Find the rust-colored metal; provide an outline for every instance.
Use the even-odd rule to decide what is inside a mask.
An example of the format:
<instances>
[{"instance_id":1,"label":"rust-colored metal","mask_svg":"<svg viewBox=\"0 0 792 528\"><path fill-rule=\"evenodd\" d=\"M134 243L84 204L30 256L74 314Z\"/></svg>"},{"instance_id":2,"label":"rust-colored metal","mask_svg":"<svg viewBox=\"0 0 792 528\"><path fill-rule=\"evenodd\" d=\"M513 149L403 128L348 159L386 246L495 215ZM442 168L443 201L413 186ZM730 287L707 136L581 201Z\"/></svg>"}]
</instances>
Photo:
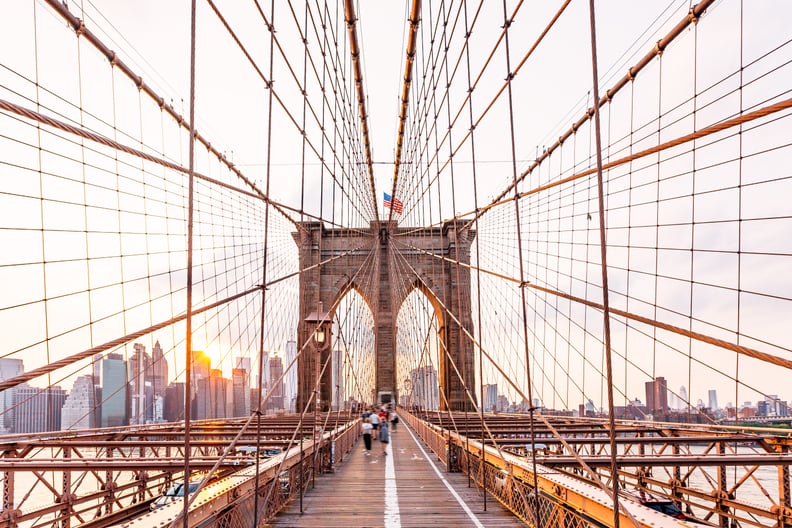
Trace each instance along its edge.
<instances>
[{"instance_id":1,"label":"rust-colored metal","mask_svg":"<svg viewBox=\"0 0 792 528\"><path fill-rule=\"evenodd\" d=\"M3 484L4 503L0 518L0 528L15 526L46 515L57 526L110 526L145 512L146 518L134 526L155 526L147 505L156 498L176 479L182 478L185 454L180 436L184 434L183 424L159 424L143 427L130 427L111 430L87 430L63 439L53 438L51 433L0 438L0 471L5 476ZM250 434L240 435L246 419L193 422L190 467L192 472L206 472L216 467L225 474L243 471L252 474L254 458L241 453L230 456L220 465L220 452L238 436L241 445L253 445L255 438ZM263 497L275 476L284 471L297 474L293 467L301 462L295 437L313 436L315 424L311 418L300 425L295 414L277 417L262 417L267 447L280 447L285 453L282 465L277 458L268 464L263 464L260 488ZM317 424L323 424L326 432L318 439L305 442L309 472L312 460L321 465L317 471L332 471L333 453L338 460L353 446L359 433L359 421L337 413L319 415ZM229 496L246 501L245 489L241 487L212 499L208 505L190 506L189 525L193 526L213 516L228 513ZM271 517L290 497L275 492L266 502L263 519ZM173 508L182 509L180 502L171 508L170 518L175 516ZM26 497L35 497L35 503ZM296 496L296 487L291 493Z\"/></svg>"},{"instance_id":2,"label":"rust-colored metal","mask_svg":"<svg viewBox=\"0 0 792 528\"><path fill-rule=\"evenodd\" d=\"M354 6L354 0L345 0L344 4L345 8L345 20L346 22L354 75L358 104L359 119L360 119L369 178L371 189L375 219L379 224L376 189L373 172L373 166L367 116L365 92L363 84L363 80L362 69L360 59L360 49L357 36L357 19Z\"/></svg>"},{"instance_id":3,"label":"rust-colored metal","mask_svg":"<svg viewBox=\"0 0 792 528\"><path fill-rule=\"evenodd\" d=\"M138 75L112 50L107 47L90 29L86 27L84 21L74 15L69 9L67 4L58 0L46 0L47 4L71 26L77 34L92 45L116 68L132 81L140 91L149 97L182 128L187 132L190 132L190 123L148 85L142 77ZM248 178L220 151L198 132L193 130L193 137L228 169L248 185L257 196L265 200L269 200L268 196L259 190L253 181ZM294 222L294 220L273 204L289 221Z\"/></svg>"},{"instance_id":4,"label":"rust-colored metal","mask_svg":"<svg viewBox=\"0 0 792 528\"><path fill-rule=\"evenodd\" d=\"M703 0L691 8L688 14L648 52L618 81L599 99L596 106L601 107L608 103L615 94L634 79L636 75L648 65L660 54L666 49L668 45L688 28L692 24L713 4L716 0ZM567 130L558 140L548 147L542 153L520 176L517 182L513 182L492 201L493 204L499 202L509 195L513 188L529 175L558 148L584 124L594 116L594 105L586 111L584 115ZM486 209L482 209L477 215Z\"/></svg>"},{"instance_id":5,"label":"rust-colored metal","mask_svg":"<svg viewBox=\"0 0 792 528\"><path fill-rule=\"evenodd\" d=\"M416 50L417 33L420 23L421 0L413 0L409 20L409 31L406 52L404 72L404 80L402 90L398 130L391 195L392 199L396 199L396 190L400 167L401 158L409 104L409 96L413 73L413 67ZM393 213L393 207L391 207L388 218L389 223L392 219Z\"/></svg>"},{"instance_id":6,"label":"rust-colored metal","mask_svg":"<svg viewBox=\"0 0 792 528\"><path fill-rule=\"evenodd\" d=\"M578 482L591 486L592 482L581 469L580 460L595 468L601 480L612 479L610 444L612 435L617 445L618 479L626 489L642 490L673 501L700 522L747 526L789 526L790 513L784 489L789 487L789 468L792 463L792 438L767 428L746 428L646 422L641 423L617 421L615 430L611 430L607 420L569 417L544 417L552 424L557 436L551 436L551 429L540 424L535 431L537 443L546 444L537 455L538 464L534 466L524 447L530 442L528 415L485 415L486 426L500 448L472 440L481 436L479 418L466 420L461 413L450 416L435 412L417 415L404 416L442 460L449 444L471 460L484 456L485 462L483 470L476 463L460 467L474 472L473 478L521 518L525 515L532 492L533 467L539 468L540 518L552 508L566 509L577 504ZM746 490L755 480L760 468L765 476L778 474L778 486L765 480L763 492L768 504L760 505ZM593 513L607 525L613 525L613 513L601 504L586 504L584 500L582 512ZM632 502L620 499L623 507L630 509ZM574 479L557 481L553 475ZM690 481L696 475L712 476ZM513 475L513 481L505 478L506 473Z\"/></svg>"},{"instance_id":7,"label":"rust-colored metal","mask_svg":"<svg viewBox=\"0 0 792 528\"><path fill-rule=\"evenodd\" d=\"M589 0L592 77L592 89L595 101L594 110L594 129L596 153L597 196L598 210L598 226L600 241L600 265L602 285L603 344L606 367L606 389L608 409L609 429L615 432L615 423L612 356L613 352L611 341L611 315L609 297L609 291L605 221L605 202L603 176L603 163L601 130L598 64L595 13L594 0ZM612 432L609 436L610 442L610 475L617 475L617 461L616 436ZM612 480L613 490L614 525L618 526L619 520L619 507L618 480ZM515 194L517 194L517 184L515 180ZM532 462L537 463L535 457Z\"/></svg>"}]
</instances>

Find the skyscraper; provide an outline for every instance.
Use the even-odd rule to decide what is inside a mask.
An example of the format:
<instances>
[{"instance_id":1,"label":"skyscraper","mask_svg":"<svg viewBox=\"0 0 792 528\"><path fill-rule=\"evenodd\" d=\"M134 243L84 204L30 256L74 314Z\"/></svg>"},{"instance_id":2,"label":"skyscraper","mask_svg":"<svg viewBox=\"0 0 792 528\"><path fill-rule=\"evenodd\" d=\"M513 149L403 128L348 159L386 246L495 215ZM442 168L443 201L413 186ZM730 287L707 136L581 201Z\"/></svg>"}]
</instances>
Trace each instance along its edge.
<instances>
[{"instance_id":1,"label":"skyscraper","mask_svg":"<svg viewBox=\"0 0 792 528\"><path fill-rule=\"evenodd\" d=\"M344 405L344 387L343 370L344 364L343 360L344 356L343 351L337 349L332 351L332 409L335 410L342 409Z\"/></svg>"},{"instance_id":2,"label":"skyscraper","mask_svg":"<svg viewBox=\"0 0 792 528\"><path fill-rule=\"evenodd\" d=\"M496 411L497 409L498 391L497 384L489 384L484 386L484 396L483 409L486 413L486 411Z\"/></svg>"},{"instance_id":3,"label":"skyscraper","mask_svg":"<svg viewBox=\"0 0 792 528\"><path fill-rule=\"evenodd\" d=\"M94 376L91 374L78 377L75 382L64 403L61 412L61 429L65 430L88 429L96 427L95 418L95 397Z\"/></svg>"},{"instance_id":4,"label":"skyscraper","mask_svg":"<svg viewBox=\"0 0 792 528\"><path fill-rule=\"evenodd\" d=\"M232 388L233 416L236 417L248 416L250 413L250 396L248 372L245 368L232 368Z\"/></svg>"},{"instance_id":5,"label":"skyscraper","mask_svg":"<svg viewBox=\"0 0 792 528\"><path fill-rule=\"evenodd\" d=\"M717 395L717 391L713 389L712 389L708 391L708 402L709 408L713 411L714 411L718 410Z\"/></svg>"},{"instance_id":6,"label":"skyscraper","mask_svg":"<svg viewBox=\"0 0 792 528\"><path fill-rule=\"evenodd\" d=\"M211 364L211 359L204 351L193 351L192 358L193 367L192 372L192 378L194 381L200 379L207 378L210 376Z\"/></svg>"},{"instance_id":7,"label":"skyscraper","mask_svg":"<svg viewBox=\"0 0 792 528\"><path fill-rule=\"evenodd\" d=\"M164 395L168 382L168 364L160 344L159 341L156 341L152 350L152 372L151 381L153 393L160 396Z\"/></svg>"},{"instance_id":8,"label":"skyscraper","mask_svg":"<svg viewBox=\"0 0 792 528\"><path fill-rule=\"evenodd\" d=\"M92 378L94 394L94 417L93 422L97 428L101 425L101 412L102 390L101 384L102 362L102 354L98 353L93 356L92 371Z\"/></svg>"},{"instance_id":9,"label":"skyscraper","mask_svg":"<svg viewBox=\"0 0 792 528\"><path fill-rule=\"evenodd\" d=\"M147 396L146 386L151 387L151 381L152 373L150 356L145 351L145 346L139 343L134 343L134 355L129 359L128 365L129 395L130 406L129 419L129 424L145 424L148 420L152 419L153 404Z\"/></svg>"},{"instance_id":10,"label":"skyscraper","mask_svg":"<svg viewBox=\"0 0 792 528\"><path fill-rule=\"evenodd\" d=\"M265 407L269 409L280 410L284 409L284 393L282 381L276 384L275 383L281 376L283 372L283 364L281 358L278 356L274 355L269 358L269 368L270 370L269 377L273 385L270 388L268 401Z\"/></svg>"},{"instance_id":11,"label":"skyscraper","mask_svg":"<svg viewBox=\"0 0 792 528\"><path fill-rule=\"evenodd\" d=\"M439 408L439 386L437 373L434 367L430 365L417 368L411 371L412 391L413 395L412 404L421 406L426 409L435 409Z\"/></svg>"},{"instance_id":12,"label":"skyscraper","mask_svg":"<svg viewBox=\"0 0 792 528\"><path fill-rule=\"evenodd\" d=\"M647 410L653 414L660 414L664 415L668 413L668 393L666 381L664 377L656 377L654 381L646 382L645 384L646 396L646 404Z\"/></svg>"},{"instance_id":13,"label":"skyscraper","mask_svg":"<svg viewBox=\"0 0 792 528\"><path fill-rule=\"evenodd\" d=\"M14 421L14 392L16 388L0 391L0 431L9 432L13 429ZM24 371L23 361L19 359L0 358L0 380L6 380L22 374Z\"/></svg>"},{"instance_id":14,"label":"skyscraper","mask_svg":"<svg viewBox=\"0 0 792 528\"><path fill-rule=\"evenodd\" d=\"M197 389L196 402L196 410L195 419L223 419L227 417L228 403L227 399L229 391L227 379L223 378L221 369L211 369L208 377L198 379L196 385Z\"/></svg>"},{"instance_id":15,"label":"skyscraper","mask_svg":"<svg viewBox=\"0 0 792 528\"><path fill-rule=\"evenodd\" d=\"M165 421L170 422L179 421L184 419L184 414L185 384L182 382L174 382L169 385L165 391L163 406L163 417Z\"/></svg>"},{"instance_id":16,"label":"skyscraper","mask_svg":"<svg viewBox=\"0 0 792 528\"><path fill-rule=\"evenodd\" d=\"M211 365L211 359L207 354L202 351L192 351L191 388L190 387L191 400L191 414L192 418L197 419L207 418L208 406L207 400L209 388L208 379L210 375Z\"/></svg>"},{"instance_id":17,"label":"skyscraper","mask_svg":"<svg viewBox=\"0 0 792 528\"><path fill-rule=\"evenodd\" d=\"M289 412L295 412L297 388L297 367L295 359L297 355L297 341L291 340L285 344L284 355L285 353L283 368L287 370L284 380L284 402L285 406Z\"/></svg>"},{"instance_id":18,"label":"skyscraper","mask_svg":"<svg viewBox=\"0 0 792 528\"><path fill-rule=\"evenodd\" d=\"M61 412L66 396L66 391L57 386L46 388L31 387L26 382L16 387L14 404L16 408L14 429L14 433L33 433L55 431L61 430Z\"/></svg>"},{"instance_id":19,"label":"skyscraper","mask_svg":"<svg viewBox=\"0 0 792 528\"><path fill-rule=\"evenodd\" d=\"M234 368L243 369L250 374L251 368L251 362L250 357L236 357L234 360Z\"/></svg>"},{"instance_id":20,"label":"skyscraper","mask_svg":"<svg viewBox=\"0 0 792 528\"><path fill-rule=\"evenodd\" d=\"M128 390L127 379L127 365L120 353L110 353L102 361L102 382L101 427L115 427L128 425L127 394Z\"/></svg>"}]
</instances>

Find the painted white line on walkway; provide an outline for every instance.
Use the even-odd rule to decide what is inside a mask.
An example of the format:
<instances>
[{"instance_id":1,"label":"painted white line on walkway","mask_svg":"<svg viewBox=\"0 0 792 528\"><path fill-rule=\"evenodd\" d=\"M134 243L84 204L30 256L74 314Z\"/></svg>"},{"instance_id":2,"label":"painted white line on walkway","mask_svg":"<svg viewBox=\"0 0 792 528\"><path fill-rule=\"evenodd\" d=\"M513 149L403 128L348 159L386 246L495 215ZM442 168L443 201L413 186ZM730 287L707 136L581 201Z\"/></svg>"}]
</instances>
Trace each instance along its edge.
<instances>
[{"instance_id":1,"label":"painted white line on walkway","mask_svg":"<svg viewBox=\"0 0 792 528\"><path fill-rule=\"evenodd\" d=\"M384 524L385 528L400 528L401 526L394 464L393 457L393 452L391 447L392 443L386 445L387 458L385 466L385 507Z\"/></svg>"},{"instance_id":2,"label":"painted white line on walkway","mask_svg":"<svg viewBox=\"0 0 792 528\"><path fill-rule=\"evenodd\" d=\"M484 528L484 526L477 518L467 505L450 484L443 476L421 445L419 441L412 432L405 422L405 429L408 431L427 461L440 479L444 484L461 507L472 521L477 528Z\"/></svg>"}]
</instances>

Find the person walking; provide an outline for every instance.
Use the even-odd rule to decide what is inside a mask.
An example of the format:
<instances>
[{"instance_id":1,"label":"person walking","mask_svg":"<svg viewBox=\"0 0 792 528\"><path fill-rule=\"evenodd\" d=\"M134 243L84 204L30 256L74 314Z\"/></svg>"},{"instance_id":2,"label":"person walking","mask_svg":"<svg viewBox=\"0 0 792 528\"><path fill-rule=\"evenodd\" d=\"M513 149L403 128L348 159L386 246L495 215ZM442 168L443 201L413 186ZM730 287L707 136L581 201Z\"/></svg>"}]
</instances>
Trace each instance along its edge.
<instances>
[{"instance_id":1,"label":"person walking","mask_svg":"<svg viewBox=\"0 0 792 528\"><path fill-rule=\"evenodd\" d=\"M389 425L387 420L382 420L379 425L378 436L382 446L383 450L382 449L383 456L387 455L387 449L390 437L389 430Z\"/></svg>"},{"instance_id":2,"label":"person walking","mask_svg":"<svg viewBox=\"0 0 792 528\"><path fill-rule=\"evenodd\" d=\"M377 413L376 412L372 412L369 417L371 423L373 428L374 433L376 433L379 426L379 417Z\"/></svg>"},{"instance_id":3,"label":"person walking","mask_svg":"<svg viewBox=\"0 0 792 528\"><path fill-rule=\"evenodd\" d=\"M365 448L366 450L365 455L369 457L372 445L372 433L373 427L371 423L369 418L365 418L362 425L362 430Z\"/></svg>"},{"instance_id":4,"label":"person walking","mask_svg":"<svg viewBox=\"0 0 792 528\"><path fill-rule=\"evenodd\" d=\"M393 432L395 432L397 427L398 421L399 421L397 413L393 409L390 413L390 421Z\"/></svg>"}]
</instances>

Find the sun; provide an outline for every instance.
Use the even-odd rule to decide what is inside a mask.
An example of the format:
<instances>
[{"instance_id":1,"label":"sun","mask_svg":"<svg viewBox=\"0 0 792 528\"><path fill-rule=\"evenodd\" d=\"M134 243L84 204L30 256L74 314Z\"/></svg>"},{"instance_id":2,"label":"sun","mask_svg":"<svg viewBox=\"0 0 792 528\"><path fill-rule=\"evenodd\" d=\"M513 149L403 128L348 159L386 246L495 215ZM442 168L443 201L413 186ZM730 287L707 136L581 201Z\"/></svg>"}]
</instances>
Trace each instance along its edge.
<instances>
[{"instance_id":1,"label":"sun","mask_svg":"<svg viewBox=\"0 0 792 528\"><path fill-rule=\"evenodd\" d=\"M222 369L222 364L224 359L222 350L217 342L212 342L214 343L207 344L202 347L195 347L194 350L197 351L201 351L210 358L210 369Z\"/></svg>"}]
</instances>

